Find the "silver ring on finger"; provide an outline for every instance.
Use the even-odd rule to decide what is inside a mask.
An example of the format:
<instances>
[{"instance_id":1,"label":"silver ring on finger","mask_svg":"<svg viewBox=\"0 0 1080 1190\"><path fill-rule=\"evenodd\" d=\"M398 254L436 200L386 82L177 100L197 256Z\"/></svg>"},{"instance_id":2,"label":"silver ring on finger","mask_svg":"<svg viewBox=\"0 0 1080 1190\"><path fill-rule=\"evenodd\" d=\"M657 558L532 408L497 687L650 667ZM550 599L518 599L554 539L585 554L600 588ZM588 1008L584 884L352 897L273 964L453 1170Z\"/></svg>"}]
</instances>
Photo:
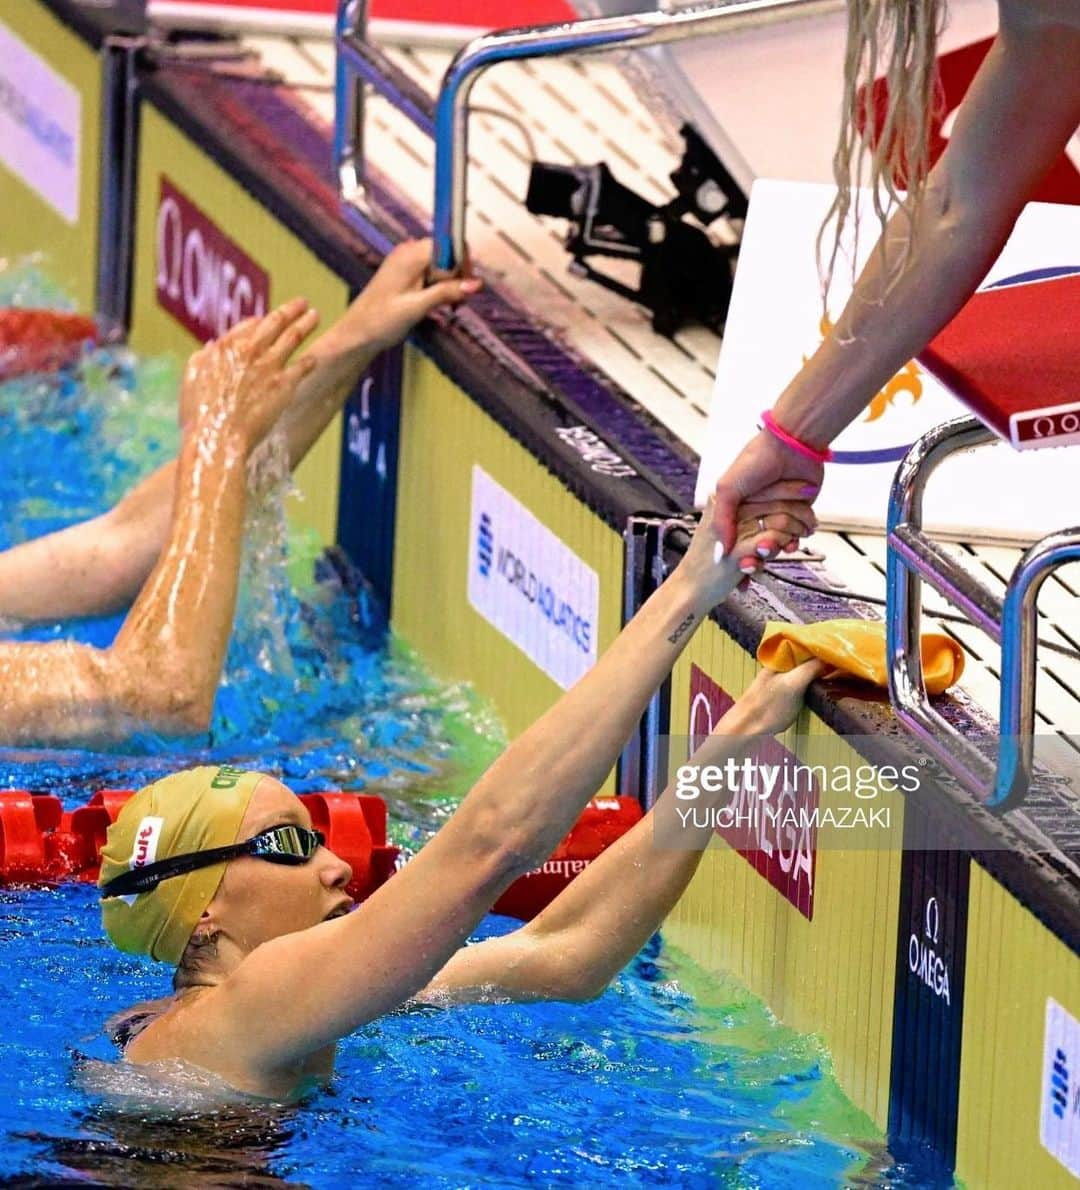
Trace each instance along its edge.
<instances>
[{"instance_id":1,"label":"silver ring on finger","mask_svg":"<svg viewBox=\"0 0 1080 1190\"><path fill-rule=\"evenodd\" d=\"M757 519L757 523L759 531L763 533L766 531L766 527L765 520L763 516L759 516Z\"/></svg>"}]
</instances>

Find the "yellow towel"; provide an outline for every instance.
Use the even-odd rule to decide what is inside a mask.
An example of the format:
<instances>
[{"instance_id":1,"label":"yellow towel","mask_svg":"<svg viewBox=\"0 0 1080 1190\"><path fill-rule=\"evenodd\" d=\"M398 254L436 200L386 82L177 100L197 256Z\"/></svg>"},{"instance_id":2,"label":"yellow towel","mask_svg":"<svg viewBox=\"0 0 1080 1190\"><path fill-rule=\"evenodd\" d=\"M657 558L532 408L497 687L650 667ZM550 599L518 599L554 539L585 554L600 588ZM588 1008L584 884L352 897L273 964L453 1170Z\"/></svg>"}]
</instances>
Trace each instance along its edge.
<instances>
[{"instance_id":1,"label":"yellow towel","mask_svg":"<svg viewBox=\"0 0 1080 1190\"><path fill-rule=\"evenodd\" d=\"M815 656L833 667L824 677L851 675L883 687L887 686L885 622L854 619L837 619L804 625L768 621L757 651L757 659L762 665L776 672L785 672ZM963 651L951 638L941 634L927 633L921 639L922 660L926 686L930 694L941 694L960 678L964 665Z\"/></svg>"}]
</instances>

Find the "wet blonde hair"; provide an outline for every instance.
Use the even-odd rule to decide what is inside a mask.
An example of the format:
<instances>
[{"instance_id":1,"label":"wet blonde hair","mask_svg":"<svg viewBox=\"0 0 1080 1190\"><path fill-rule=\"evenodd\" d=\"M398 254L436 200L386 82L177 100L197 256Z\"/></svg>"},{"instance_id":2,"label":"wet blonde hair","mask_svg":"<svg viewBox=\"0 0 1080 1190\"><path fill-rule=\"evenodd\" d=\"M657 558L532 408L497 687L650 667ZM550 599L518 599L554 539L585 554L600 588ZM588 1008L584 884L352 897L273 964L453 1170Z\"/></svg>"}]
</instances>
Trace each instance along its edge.
<instances>
[{"instance_id":1,"label":"wet blonde hair","mask_svg":"<svg viewBox=\"0 0 1080 1190\"><path fill-rule=\"evenodd\" d=\"M857 244L859 232L858 207L852 212L852 189L864 183L872 190L873 208L883 231L895 207L903 210L913 225L923 197L929 165L930 128L940 103L936 61L937 42L945 17L945 0L847 0L848 24L841 134L832 165L838 191L817 238L817 257L824 303L835 271L843 229L851 215ZM876 121L874 79L884 77L887 93L880 136L873 137ZM887 284L890 289L910 259L913 244L911 240L901 268L894 271ZM897 190L906 187L908 196L902 201ZM827 251L830 224L834 227ZM868 159L870 176L864 179ZM884 264L884 238L880 245Z\"/></svg>"}]
</instances>

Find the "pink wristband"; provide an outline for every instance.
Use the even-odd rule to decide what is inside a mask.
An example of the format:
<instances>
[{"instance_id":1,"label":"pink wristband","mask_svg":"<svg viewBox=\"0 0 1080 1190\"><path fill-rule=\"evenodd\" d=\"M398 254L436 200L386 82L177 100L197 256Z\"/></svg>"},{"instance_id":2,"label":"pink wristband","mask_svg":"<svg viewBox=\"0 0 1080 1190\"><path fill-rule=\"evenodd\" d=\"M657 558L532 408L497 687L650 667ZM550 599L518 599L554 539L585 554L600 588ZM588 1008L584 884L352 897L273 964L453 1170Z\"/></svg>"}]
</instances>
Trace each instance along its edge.
<instances>
[{"instance_id":1,"label":"pink wristband","mask_svg":"<svg viewBox=\"0 0 1080 1190\"><path fill-rule=\"evenodd\" d=\"M761 415L761 425L779 441L797 453L816 462L823 463L832 461L833 451L827 447L823 450L819 450L803 442L782 428L776 421L771 411L764 411Z\"/></svg>"}]
</instances>

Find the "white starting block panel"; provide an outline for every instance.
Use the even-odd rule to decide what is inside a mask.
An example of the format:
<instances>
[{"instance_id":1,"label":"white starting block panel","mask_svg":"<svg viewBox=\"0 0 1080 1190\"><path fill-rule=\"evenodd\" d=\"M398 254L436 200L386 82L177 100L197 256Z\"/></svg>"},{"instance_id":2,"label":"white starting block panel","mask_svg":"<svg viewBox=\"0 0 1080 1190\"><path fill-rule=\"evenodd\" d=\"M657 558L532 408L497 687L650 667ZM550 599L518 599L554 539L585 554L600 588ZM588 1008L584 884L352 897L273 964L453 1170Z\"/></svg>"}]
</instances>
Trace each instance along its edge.
<instances>
[{"instance_id":1,"label":"white starting block panel","mask_svg":"<svg viewBox=\"0 0 1080 1190\"><path fill-rule=\"evenodd\" d=\"M705 138L746 193L759 176L826 182L833 181L832 160L839 133L847 23L846 3L838 0L826 11L761 12L759 23L728 33L672 43L644 52L645 68L656 88ZM994 36L998 21L996 0L950 0L947 23L938 42L939 57ZM615 13L653 5L628 4L623 0L587 0L576 5L580 11ZM954 91L957 102L968 79L958 79Z\"/></svg>"},{"instance_id":2,"label":"white starting block panel","mask_svg":"<svg viewBox=\"0 0 1080 1190\"><path fill-rule=\"evenodd\" d=\"M761 410L770 406L822 340L821 288L815 257L815 236L835 193L829 185L761 180L754 185L725 336L721 349L696 495L703 504L714 484L758 426ZM1006 445L983 448L945 463L928 485L923 524L934 533L964 540L1035 540L1056 529L1080 524L1080 486L1074 481L1080 456L1063 447L1020 456ZM883 529L890 486L900 455L920 435L967 410L920 364L913 362L870 402L870 406L832 445L851 459L829 465L816 509L822 524L844 528ZM984 283L989 285L1032 271L1075 264L1069 245L1080 243L1080 207L1030 203ZM829 299L828 317L835 320L850 294L850 233L847 257L840 256ZM866 202L856 258L859 268L874 249L879 224ZM853 357L862 349L857 339L848 345Z\"/></svg>"}]
</instances>

